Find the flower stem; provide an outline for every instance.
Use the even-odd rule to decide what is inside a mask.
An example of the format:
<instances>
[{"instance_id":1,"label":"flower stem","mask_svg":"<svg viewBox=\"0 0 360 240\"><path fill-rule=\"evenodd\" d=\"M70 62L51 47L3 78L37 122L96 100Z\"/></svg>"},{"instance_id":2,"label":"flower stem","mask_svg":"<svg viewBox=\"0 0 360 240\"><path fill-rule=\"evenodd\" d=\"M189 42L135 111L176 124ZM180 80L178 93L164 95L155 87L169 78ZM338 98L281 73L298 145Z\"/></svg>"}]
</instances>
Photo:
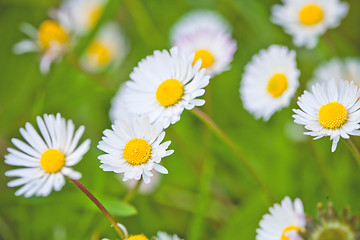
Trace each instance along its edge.
<instances>
[{"instance_id":1,"label":"flower stem","mask_svg":"<svg viewBox=\"0 0 360 240\"><path fill-rule=\"evenodd\" d=\"M69 178L71 182L72 182L89 198L100 210L108 219L118 234L120 238L121 239L125 239L125 234L118 225L114 218L111 215L99 201L82 183L78 180L70 178Z\"/></svg>"},{"instance_id":2,"label":"flower stem","mask_svg":"<svg viewBox=\"0 0 360 240\"><path fill-rule=\"evenodd\" d=\"M193 113L201 120L219 137L231 148L239 159L250 173L254 179L263 190L269 202L273 202L273 197L268 187L248 160L236 145L226 134L208 115L199 109L195 107L191 112Z\"/></svg>"},{"instance_id":3,"label":"flower stem","mask_svg":"<svg viewBox=\"0 0 360 240\"><path fill-rule=\"evenodd\" d=\"M123 200L125 202L130 202L133 197L135 196L139 189L142 181L142 179L138 180L136 184L125 196Z\"/></svg>"},{"instance_id":4,"label":"flower stem","mask_svg":"<svg viewBox=\"0 0 360 240\"><path fill-rule=\"evenodd\" d=\"M358 164L360 165L360 152L359 150L353 142L350 139L347 141L350 147L350 149L354 156Z\"/></svg>"}]
</instances>

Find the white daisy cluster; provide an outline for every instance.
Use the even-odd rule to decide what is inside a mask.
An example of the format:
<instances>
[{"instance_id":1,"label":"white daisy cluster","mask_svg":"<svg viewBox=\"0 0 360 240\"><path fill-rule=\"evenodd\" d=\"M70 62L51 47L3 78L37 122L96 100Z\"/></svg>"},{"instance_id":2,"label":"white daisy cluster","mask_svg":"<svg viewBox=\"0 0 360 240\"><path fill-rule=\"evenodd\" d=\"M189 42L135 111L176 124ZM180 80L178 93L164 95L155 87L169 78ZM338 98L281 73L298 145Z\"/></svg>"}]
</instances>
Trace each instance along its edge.
<instances>
[{"instance_id":1,"label":"white daisy cluster","mask_svg":"<svg viewBox=\"0 0 360 240\"><path fill-rule=\"evenodd\" d=\"M82 37L90 31L98 22L103 12L107 0L67 0L57 9L51 9L50 13L51 19L43 21L37 29L28 24L23 24L21 30L28 35L31 39L23 40L14 46L14 53L19 54L27 52L40 52L41 56L40 63L40 69L43 74L48 73L52 62L59 60L66 54L71 51L78 38ZM124 34L117 24L113 22L109 22L101 26L97 34L86 50L84 56L81 57L80 63L86 71L93 72L101 71L111 65L114 67L119 66L126 55L129 48Z\"/></svg>"},{"instance_id":2,"label":"white daisy cluster","mask_svg":"<svg viewBox=\"0 0 360 240\"><path fill-rule=\"evenodd\" d=\"M350 135L360 136L360 131L358 130L360 127L360 103L358 100L360 96L359 88L352 82L342 80L337 83L334 79L323 83L313 85L312 92L305 91L303 95L298 100L299 109L294 109L295 114L293 116L296 123L303 125L309 131L304 134L312 136L317 139L328 135L333 142L331 149L333 153L336 149L338 141L342 138L348 139Z\"/></svg>"},{"instance_id":3,"label":"white daisy cluster","mask_svg":"<svg viewBox=\"0 0 360 240\"><path fill-rule=\"evenodd\" d=\"M236 41L231 36L231 27L224 18L215 12L203 10L196 10L188 13L179 20L172 28L170 37L173 45L178 47L180 51L182 51L188 54L195 53L193 64L195 64L200 58L202 62L201 68L206 68L207 74L214 75L218 74L229 69L235 52L237 48Z\"/></svg>"},{"instance_id":4,"label":"white daisy cluster","mask_svg":"<svg viewBox=\"0 0 360 240\"><path fill-rule=\"evenodd\" d=\"M160 164L162 158L173 153L172 149L167 151L170 141L160 144L166 133L162 131L171 124L178 121L183 110L203 105L206 101L196 98L203 95L206 90L202 89L209 83L210 76L205 75L205 69L200 70L201 60L193 65L193 56L178 52L175 47L170 50L154 51L153 55L147 57L139 62L130 75L131 80L121 87L113 100L110 115L115 124L112 126L113 130L105 130L103 140L99 144L98 148L107 153L99 157L102 163L101 167L106 171L113 171L117 173L124 173L124 181L131 179L139 180L141 178L148 184L152 175L152 170L166 174L167 170Z\"/></svg>"},{"instance_id":5,"label":"white daisy cluster","mask_svg":"<svg viewBox=\"0 0 360 240\"><path fill-rule=\"evenodd\" d=\"M306 223L303 205L301 200L297 198L293 203L289 197L285 197L280 204L274 204L274 206L269 208L270 214L265 214L259 224L260 228L256 230L257 234L256 236L256 240L273 240L277 239L282 240L298 240L302 239L299 234L301 232L305 230Z\"/></svg>"},{"instance_id":6,"label":"white daisy cluster","mask_svg":"<svg viewBox=\"0 0 360 240\"><path fill-rule=\"evenodd\" d=\"M14 195L23 195L28 198L33 195L40 196L47 196L52 190L59 191L65 183L65 176L75 179L79 179L82 175L71 168L80 161L89 148L90 140L86 140L77 147L85 128L82 126L76 131L73 123L70 119L66 121L59 113L55 116L45 114L42 119L39 115L36 119L41 135L40 135L30 123L26 123L25 128L21 128L20 132L26 142L13 138L12 142L19 150L12 148L8 148L9 154L5 156L5 163L9 165L26 167L7 171L5 175L11 177L19 177L7 183L9 187L15 187L23 185Z\"/></svg>"},{"instance_id":7,"label":"white daisy cluster","mask_svg":"<svg viewBox=\"0 0 360 240\"><path fill-rule=\"evenodd\" d=\"M296 55L295 51L291 51L285 46L272 45L266 50L261 50L259 54L253 56L251 62L246 65L241 84L240 93L245 109L254 114L255 118L262 118L266 121L277 111L284 107L288 106L297 89L299 84L298 80L300 73L296 65Z\"/></svg>"},{"instance_id":8,"label":"white daisy cluster","mask_svg":"<svg viewBox=\"0 0 360 240\"><path fill-rule=\"evenodd\" d=\"M340 22L346 15L348 11L348 4L339 0L282 0L283 5L275 5L272 10L272 21L277 24L283 27L285 31L293 36L293 41L296 46L304 46L308 48L313 48L317 45L319 36L325 33L328 28L334 28L338 26Z\"/></svg>"}]
</instances>

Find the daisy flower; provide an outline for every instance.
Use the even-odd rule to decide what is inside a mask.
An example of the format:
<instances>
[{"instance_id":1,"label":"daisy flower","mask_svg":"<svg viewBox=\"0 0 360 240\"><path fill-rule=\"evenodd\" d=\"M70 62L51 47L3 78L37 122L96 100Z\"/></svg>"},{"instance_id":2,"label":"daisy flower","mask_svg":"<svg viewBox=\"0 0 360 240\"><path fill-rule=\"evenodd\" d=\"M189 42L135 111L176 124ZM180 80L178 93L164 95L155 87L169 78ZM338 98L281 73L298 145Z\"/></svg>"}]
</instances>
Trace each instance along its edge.
<instances>
[{"instance_id":1,"label":"daisy flower","mask_svg":"<svg viewBox=\"0 0 360 240\"><path fill-rule=\"evenodd\" d=\"M313 79L309 83L308 85L311 86L317 83L328 81L331 79L334 79L339 82L343 80L353 81L357 86L360 86L360 59L354 58L347 58L343 60L336 58L334 58L329 61L319 66L315 71Z\"/></svg>"},{"instance_id":2,"label":"daisy flower","mask_svg":"<svg viewBox=\"0 0 360 240\"><path fill-rule=\"evenodd\" d=\"M296 55L295 51L289 51L288 47L273 45L266 50L262 50L252 58L251 62L246 65L244 74L243 75L240 90L240 94L245 108L257 118L262 118L266 121L277 111L284 107L288 106L291 98L293 97L299 84L298 80L300 73L296 66Z\"/></svg>"},{"instance_id":3,"label":"daisy flower","mask_svg":"<svg viewBox=\"0 0 360 240\"><path fill-rule=\"evenodd\" d=\"M312 92L305 91L298 99L298 104L301 109L294 109L295 114L293 116L295 123L303 125L310 132L305 132L306 135L312 136L316 139L326 136L330 136L330 140L333 140L331 151L333 152L336 150L337 144L341 137L347 139L352 135L360 136L359 126L360 118L360 103L358 100L360 96L359 88L352 82L342 81L338 83L334 80L330 80L321 84L315 84L312 88Z\"/></svg>"},{"instance_id":4,"label":"daisy flower","mask_svg":"<svg viewBox=\"0 0 360 240\"><path fill-rule=\"evenodd\" d=\"M91 72L95 72L100 71L106 68L111 65L114 67L119 66L128 52L128 49L124 35L121 30L117 24L113 22L109 22L101 27L95 38L86 50L81 62L85 69Z\"/></svg>"},{"instance_id":5,"label":"daisy flower","mask_svg":"<svg viewBox=\"0 0 360 240\"><path fill-rule=\"evenodd\" d=\"M104 131L104 136L98 145L98 148L107 153L98 157L102 164L100 167L105 171L112 171L116 173L124 173L124 177L123 180L134 179L138 180L142 177L145 183L149 183L152 176L151 170L153 169L161 173L166 174L168 173L167 169L160 164L162 158L172 154L174 150L167 150L167 149L171 142L169 141L161 143L165 136L165 133L159 125L152 125L148 117L146 116L142 117L135 116L127 121L123 119L115 122L112 126L112 130L108 129Z\"/></svg>"},{"instance_id":6,"label":"daisy flower","mask_svg":"<svg viewBox=\"0 0 360 240\"><path fill-rule=\"evenodd\" d=\"M184 109L190 110L196 106L202 106L206 101L197 98L205 93L204 87L208 85L210 76L205 75L205 69L200 69L201 61L197 61L195 65L192 64L194 55L187 55L177 50L177 48L172 48L169 53L167 50L159 51L154 51L154 54L140 61L138 65L130 75L131 80L127 82L127 88L125 99L128 111L134 114L145 114L149 116L151 122L162 124L163 128L167 128L170 123L173 124L180 120L180 116Z\"/></svg>"},{"instance_id":7,"label":"daisy flower","mask_svg":"<svg viewBox=\"0 0 360 240\"><path fill-rule=\"evenodd\" d=\"M229 25L221 16L214 12L206 11L195 11L186 15L176 23L171 32L172 44L187 54L195 53L193 64L195 64L200 58L202 61L201 68L206 68L206 72L211 75L218 74L229 69L235 52L237 48L236 41L232 39Z\"/></svg>"},{"instance_id":8,"label":"daisy flower","mask_svg":"<svg viewBox=\"0 0 360 240\"><path fill-rule=\"evenodd\" d=\"M59 8L68 13L72 21L72 24L77 35L84 35L96 25L100 18L103 12L107 0L68 0Z\"/></svg>"},{"instance_id":9,"label":"daisy flower","mask_svg":"<svg viewBox=\"0 0 360 240\"><path fill-rule=\"evenodd\" d=\"M170 235L164 232L159 232L158 231L157 236L153 237L156 239L154 240L182 240L176 235Z\"/></svg>"},{"instance_id":10,"label":"daisy flower","mask_svg":"<svg viewBox=\"0 0 360 240\"><path fill-rule=\"evenodd\" d=\"M5 156L5 163L9 165L25 167L8 171L4 174L9 177L19 177L7 183L9 187L15 187L23 185L15 194L16 196L23 195L28 198L33 195L40 196L48 196L52 190L59 191L65 183L64 175L74 179L79 179L82 175L71 168L80 161L89 148L90 140L86 140L76 148L85 129L82 125L74 133L75 127L71 120L65 120L59 113L55 116L45 114L42 119L39 115L36 119L41 135L40 135L30 123L26 123L25 128L21 128L20 131L26 142L13 138L12 142L19 150L8 148L9 154Z\"/></svg>"},{"instance_id":11,"label":"daisy flower","mask_svg":"<svg viewBox=\"0 0 360 240\"><path fill-rule=\"evenodd\" d=\"M15 45L13 49L15 54L20 54L28 52L39 52L41 56L40 59L40 69L41 73L45 74L49 71L51 63L56 60L60 60L64 54L68 52L71 47L73 38L72 30L69 19L66 16L66 14L60 11L53 11L52 14L53 19L48 19L42 22L38 29L35 28L29 24L25 23L21 25L21 30L31 38L24 40Z\"/></svg>"},{"instance_id":12,"label":"daisy flower","mask_svg":"<svg viewBox=\"0 0 360 240\"><path fill-rule=\"evenodd\" d=\"M293 41L296 46L304 46L308 48L314 48L317 44L319 36L325 33L328 28L334 28L338 26L340 22L346 15L348 11L348 4L339 0L294 0L290 1L286 0L282 0L283 5L275 5L272 9L272 21L276 24L282 26L287 33L293 36Z\"/></svg>"},{"instance_id":13,"label":"daisy flower","mask_svg":"<svg viewBox=\"0 0 360 240\"><path fill-rule=\"evenodd\" d=\"M288 240L301 239L297 233L304 230L306 225L304 211L302 201L297 198L293 203L289 197L285 197L280 204L274 204L274 206L269 208L270 214L265 214L259 224L261 226L256 231L257 233L256 240L271 240L275 239Z\"/></svg>"}]
</instances>

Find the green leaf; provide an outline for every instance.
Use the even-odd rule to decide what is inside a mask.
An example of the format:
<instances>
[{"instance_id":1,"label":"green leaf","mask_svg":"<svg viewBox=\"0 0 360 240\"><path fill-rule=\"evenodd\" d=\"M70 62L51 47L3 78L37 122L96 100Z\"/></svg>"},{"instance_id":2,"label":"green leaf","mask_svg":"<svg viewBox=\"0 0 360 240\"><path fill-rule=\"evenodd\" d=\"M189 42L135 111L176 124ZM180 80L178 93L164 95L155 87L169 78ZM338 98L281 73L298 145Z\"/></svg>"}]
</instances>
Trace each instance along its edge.
<instances>
[{"instance_id":1,"label":"green leaf","mask_svg":"<svg viewBox=\"0 0 360 240\"><path fill-rule=\"evenodd\" d=\"M101 199L101 202L111 215L116 216L124 217L131 216L137 214L137 209L132 205L128 203L122 201L115 198L103 198L105 199ZM99 211L99 209L93 204L89 204L90 208L94 210Z\"/></svg>"}]
</instances>

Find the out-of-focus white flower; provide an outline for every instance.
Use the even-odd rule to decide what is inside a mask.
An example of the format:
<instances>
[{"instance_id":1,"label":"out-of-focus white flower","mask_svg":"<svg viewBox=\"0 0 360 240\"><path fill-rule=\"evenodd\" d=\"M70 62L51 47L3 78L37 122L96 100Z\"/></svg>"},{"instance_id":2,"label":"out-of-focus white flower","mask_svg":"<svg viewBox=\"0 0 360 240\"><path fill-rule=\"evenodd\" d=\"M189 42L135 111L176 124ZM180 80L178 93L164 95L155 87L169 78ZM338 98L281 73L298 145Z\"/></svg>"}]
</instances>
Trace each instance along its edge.
<instances>
[{"instance_id":1,"label":"out-of-focus white flower","mask_svg":"<svg viewBox=\"0 0 360 240\"><path fill-rule=\"evenodd\" d=\"M211 75L218 74L230 68L230 64L237 47L236 41L231 36L231 31L229 25L224 18L215 12L207 11L193 11L187 14L178 21L171 30L171 36L172 44L178 47L180 51L182 51L188 54L195 52L193 63L194 65L200 58L202 61L201 68L206 68L206 72Z\"/></svg>"},{"instance_id":2,"label":"out-of-focus white flower","mask_svg":"<svg viewBox=\"0 0 360 240\"><path fill-rule=\"evenodd\" d=\"M107 0L68 0L59 8L64 12L70 17L72 26L73 26L74 30L77 35L84 35L96 25L100 18L103 12L105 4L107 3Z\"/></svg>"},{"instance_id":3,"label":"out-of-focus white flower","mask_svg":"<svg viewBox=\"0 0 360 240\"><path fill-rule=\"evenodd\" d=\"M356 85L360 87L360 59L356 58L347 58L343 60L336 58L334 58L329 61L321 65L315 70L313 79L308 83L309 88L316 83L320 83L328 81L332 79L336 80L338 83L344 80L353 81Z\"/></svg>"},{"instance_id":4,"label":"out-of-focus white flower","mask_svg":"<svg viewBox=\"0 0 360 240\"><path fill-rule=\"evenodd\" d=\"M153 237L156 239L154 240L183 240L181 239L176 235L175 234L173 235L168 234L164 232L159 232L158 231L157 236Z\"/></svg>"},{"instance_id":5,"label":"out-of-focus white flower","mask_svg":"<svg viewBox=\"0 0 360 240\"><path fill-rule=\"evenodd\" d=\"M245 108L257 118L262 118L266 121L277 111L284 107L288 106L292 97L293 97L299 84L298 80L300 73L296 65L296 54L294 50L290 51L287 47L275 45L271 45L268 49L259 51L259 54L254 55L250 63L247 64L242 79L240 90L240 94Z\"/></svg>"},{"instance_id":6,"label":"out-of-focus white flower","mask_svg":"<svg viewBox=\"0 0 360 240\"><path fill-rule=\"evenodd\" d=\"M293 41L296 46L304 46L308 48L314 48L317 44L319 36L325 33L328 28L334 28L338 26L340 22L346 15L348 11L348 4L339 0L282 0L283 5L275 5L272 10L272 21L277 24L283 27L285 31L293 36Z\"/></svg>"},{"instance_id":7,"label":"out-of-focus white flower","mask_svg":"<svg viewBox=\"0 0 360 240\"><path fill-rule=\"evenodd\" d=\"M73 30L69 21L65 13L61 11L51 11L52 19L44 20L40 25L38 29L35 28L26 22L21 25L21 30L31 38L29 39L23 40L16 44L13 49L16 54L20 54L28 52L39 52L41 56L40 59L40 71L44 74L48 73L51 63L56 60L60 60L66 52L67 53L71 48L73 41Z\"/></svg>"},{"instance_id":8,"label":"out-of-focus white flower","mask_svg":"<svg viewBox=\"0 0 360 240\"><path fill-rule=\"evenodd\" d=\"M81 63L87 71L94 72L100 71L110 66L116 67L120 65L128 52L128 46L125 37L123 33L117 24L113 22L109 22L101 27L101 28L95 37L86 50L84 55L81 59Z\"/></svg>"}]
</instances>

